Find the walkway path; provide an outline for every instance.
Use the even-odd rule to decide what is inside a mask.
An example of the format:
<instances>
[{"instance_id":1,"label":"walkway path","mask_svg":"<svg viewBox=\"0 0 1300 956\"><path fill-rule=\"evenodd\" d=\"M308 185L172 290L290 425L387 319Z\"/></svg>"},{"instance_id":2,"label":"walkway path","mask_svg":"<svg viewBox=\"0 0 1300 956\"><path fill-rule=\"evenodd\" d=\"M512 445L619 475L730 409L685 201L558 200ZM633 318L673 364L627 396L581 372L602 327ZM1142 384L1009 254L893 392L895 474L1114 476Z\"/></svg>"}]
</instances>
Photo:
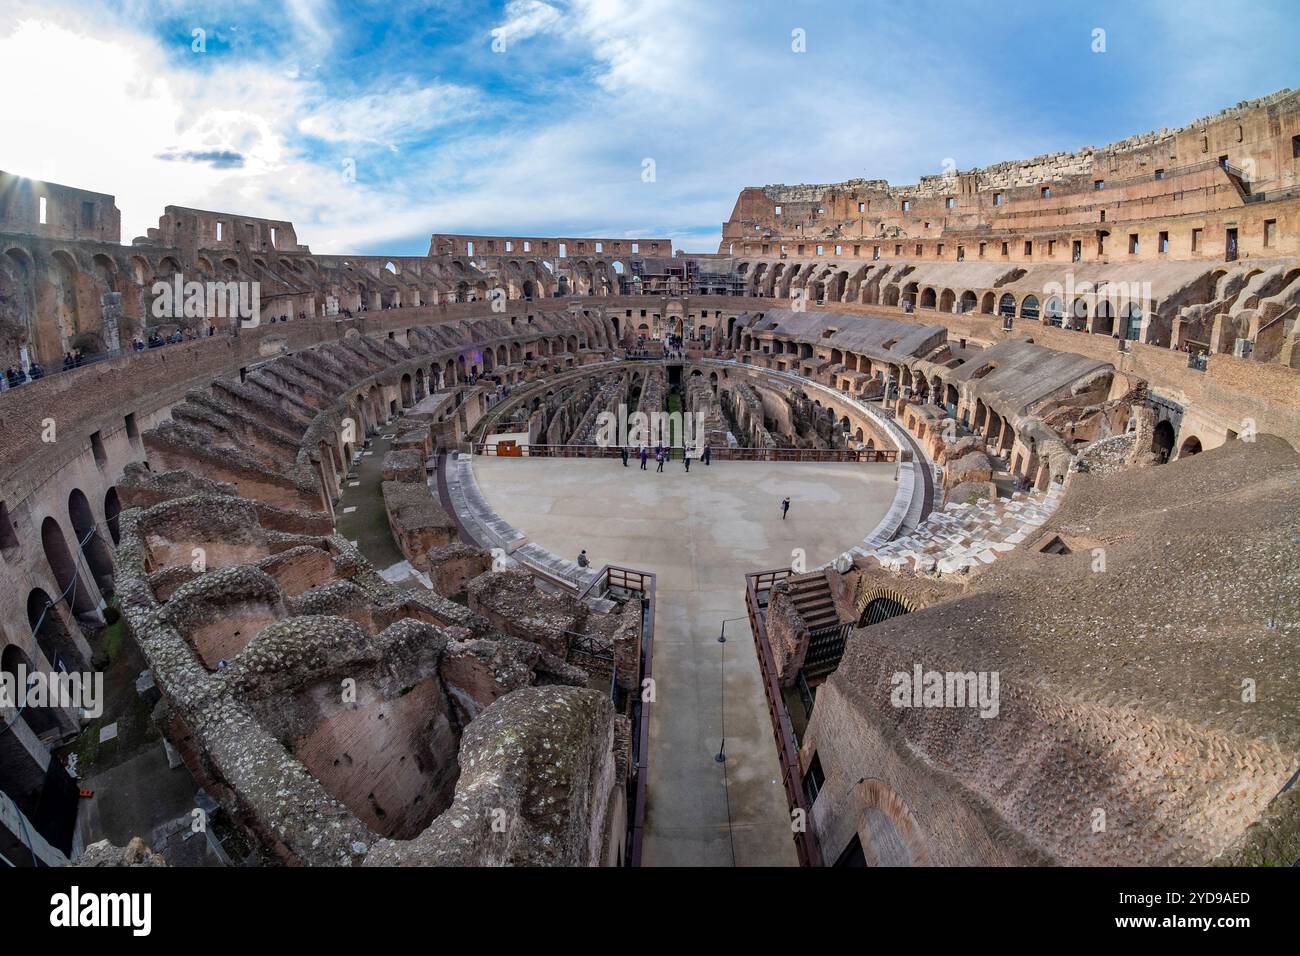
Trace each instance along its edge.
<instances>
[{"instance_id":1,"label":"walkway path","mask_svg":"<svg viewBox=\"0 0 1300 956\"><path fill-rule=\"evenodd\" d=\"M390 423L382 428L380 433L372 437L369 449L365 448L356 456L344 481L340 499L335 508L336 530L355 545L381 576L400 587L416 589L429 587L420 579L419 574L405 558L392 538L382 493L383 459L390 446L396 423Z\"/></svg>"}]
</instances>

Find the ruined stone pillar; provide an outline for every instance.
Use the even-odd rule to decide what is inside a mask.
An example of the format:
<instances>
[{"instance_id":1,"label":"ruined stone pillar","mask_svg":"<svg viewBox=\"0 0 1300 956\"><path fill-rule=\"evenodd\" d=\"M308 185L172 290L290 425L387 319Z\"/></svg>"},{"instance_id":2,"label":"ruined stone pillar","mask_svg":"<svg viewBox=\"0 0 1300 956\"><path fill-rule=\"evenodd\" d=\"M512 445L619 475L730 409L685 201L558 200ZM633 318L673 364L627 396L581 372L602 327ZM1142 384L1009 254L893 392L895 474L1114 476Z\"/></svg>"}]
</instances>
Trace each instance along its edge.
<instances>
[{"instance_id":1,"label":"ruined stone pillar","mask_svg":"<svg viewBox=\"0 0 1300 956\"><path fill-rule=\"evenodd\" d=\"M120 329L123 312L121 294L116 292L108 292L101 295L102 327L102 336L106 351L111 352L119 351L121 347L120 336Z\"/></svg>"}]
</instances>

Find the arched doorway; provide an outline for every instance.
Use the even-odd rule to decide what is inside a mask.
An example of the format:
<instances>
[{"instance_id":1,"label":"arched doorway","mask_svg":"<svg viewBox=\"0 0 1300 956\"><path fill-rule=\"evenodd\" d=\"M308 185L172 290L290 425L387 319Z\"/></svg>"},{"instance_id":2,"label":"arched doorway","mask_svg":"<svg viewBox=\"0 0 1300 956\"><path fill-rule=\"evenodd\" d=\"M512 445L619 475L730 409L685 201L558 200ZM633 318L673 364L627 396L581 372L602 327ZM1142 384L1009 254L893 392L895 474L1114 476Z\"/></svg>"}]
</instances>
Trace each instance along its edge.
<instances>
[{"instance_id":1,"label":"arched doorway","mask_svg":"<svg viewBox=\"0 0 1300 956\"><path fill-rule=\"evenodd\" d=\"M25 676L33 673L34 669L28 656L15 644L9 644L0 655L0 670L9 675L13 686L17 689L20 680L25 680ZM54 709L49 707L29 707L23 709L20 715L11 718L25 721L27 725L38 738L50 733L59 733L59 723Z\"/></svg>"},{"instance_id":2,"label":"arched doorway","mask_svg":"<svg viewBox=\"0 0 1300 956\"><path fill-rule=\"evenodd\" d=\"M121 505L115 487L110 487L105 495L104 507L105 517L112 541L116 547L120 540L119 517L121 510Z\"/></svg>"},{"instance_id":3,"label":"arched doorway","mask_svg":"<svg viewBox=\"0 0 1300 956\"><path fill-rule=\"evenodd\" d=\"M43 589L35 589L30 592L27 602L27 612L29 625L43 655L54 669L68 672L89 670L88 663L58 611L58 606L52 602L48 594Z\"/></svg>"},{"instance_id":4,"label":"arched doorway","mask_svg":"<svg viewBox=\"0 0 1300 956\"><path fill-rule=\"evenodd\" d=\"M1171 456L1175 440L1175 432L1172 424L1167 420L1162 420L1154 427L1151 450L1155 454L1158 463L1166 463Z\"/></svg>"},{"instance_id":5,"label":"arched doorway","mask_svg":"<svg viewBox=\"0 0 1300 956\"><path fill-rule=\"evenodd\" d=\"M1179 459L1198 454L1202 451L1202 446L1198 437L1191 436L1182 443L1179 453Z\"/></svg>"},{"instance_id":6,"label":"arched doorway","mask_svg":"<svg viewBox=\"0 0 1300 956\"><path fill-rule=\"evenodd\" d=\"M77 539L81 544L81 550L102 594L108 595L112 593L114 568L111 554L100 533L88 500L80 489L74 489L69 496L68 506L69 516Z\"/></svg>"},{"instance_id":7,"label":"arched doorway","mask_svg":"<svg viewBox=\"0 0 1300 956\"><path fill-rule=\"evenodd\" d=\"M61 528L53 517L47 517L42 524L42 544L47 563L60 590L60 598L68 600L76 616L92 615L97 611L97 606L78 570L75 562L68 548Z\"/></svg>"}]
</instances>

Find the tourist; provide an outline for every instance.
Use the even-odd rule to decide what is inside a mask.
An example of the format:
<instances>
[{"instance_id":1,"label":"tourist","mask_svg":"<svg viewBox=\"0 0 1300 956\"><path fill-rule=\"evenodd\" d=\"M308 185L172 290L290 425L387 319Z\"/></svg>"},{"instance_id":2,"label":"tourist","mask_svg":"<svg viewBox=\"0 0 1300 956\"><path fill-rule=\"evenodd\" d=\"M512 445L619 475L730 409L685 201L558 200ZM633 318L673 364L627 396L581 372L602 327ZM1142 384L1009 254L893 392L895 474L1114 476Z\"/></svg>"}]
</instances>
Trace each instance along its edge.
<instances>
[{"instance_id":1,"label":"tourist","mask_svg":"<svg viewBox=\"0 0 1300 956\"><path fill-rule=\"evenodd\" d=\"M704 465L709 467L711 456L711 452L710 447L706 444L703 449L701 457Z\"/></svg>"},{"instance_id":2,"label":"tourist","mask_svg":"<svg viewBox=\"0 0 1300 956\"><path fill-rule=\"evenodd\" d=\"M782 520L785 520L787 514L790 506L790 499L787 495L781 503L782 515Z\"/></svg>"},{"instance_id":3,"label":"tourist","mask_svg":"<svg viewBox=\"0 0 1300 956\"><path fill-rule=\"evenodd\" d=\"M685 472L689 474L690 466L690 458L689 449L684 446L683 449L683 457Z\"/></svg>"},{"instance_id":4,"label":"tourist","mask_svg":"<svg viewBox=\"0 0 1300 956\"><path fill-rule=\"evenodd\" d=\"M629 453L626 446L621 446L620 450L622 463L625 468L628 467L629 459Z\"/></svg>"},{"instance_id":5,"label":"tourist","mask_svg":"<svg viewBox=\"0 0 1300 956\"><path fill-rule=\"evenodd\" d=\"M640 459L640 470L647 470L648 450L646 445L642 444L639 455Z\"/></svg>"},{"instance_id":6,"label":"tourist","mask_svg":"<svg viewBox=\"0 0 1300 956\"><path fill-rule=\"evenodd\" d=\"M656 473L662 473L664 470L664 456L663 449L659 448L656 455L657 465Z\"/></svg>"},{"instance_id":7,"label":"tourist","mask_svg":"<svg viewBox=\"0 0 1300 956\"><path fill-rule=\"evenodd\" d=\"M583 549L578 556L577 561L578 567L585 569L591 565L585 549Z\"/></svg>"}]
</instances>

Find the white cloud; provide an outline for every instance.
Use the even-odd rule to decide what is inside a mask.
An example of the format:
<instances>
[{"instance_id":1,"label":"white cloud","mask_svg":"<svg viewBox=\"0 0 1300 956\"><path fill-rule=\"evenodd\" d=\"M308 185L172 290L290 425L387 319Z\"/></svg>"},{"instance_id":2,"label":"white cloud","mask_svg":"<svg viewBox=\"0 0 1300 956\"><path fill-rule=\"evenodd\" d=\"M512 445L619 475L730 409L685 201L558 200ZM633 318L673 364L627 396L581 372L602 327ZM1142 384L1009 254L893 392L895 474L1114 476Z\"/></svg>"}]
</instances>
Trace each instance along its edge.
<instances>
[{"instance_id":1,"label":"white cloud","mask_svg":"<svg viewBox=\"0 0 1300 956\"><path fill-rule=\"evenodd\" d=\"M507 48L512 44L556 29L564 20L564 13L557 7L539 0L510 0L505 7L505 21L491 30L491 36L505 44Z\"/></svg>"},{"instance_id":2,"label":"white cloud","mask_svg":"<svg viewBox=\"0 0 1300 956\"><path fill-rule=\"evenodd\" d=\"M420 137L431 130L454 120L463 121L473 116L479 101L476 91L462 86L442 83L418 88L410 84L399 90L367 94L343 101L334 100L321 105L300 120L296 126L303 133L329 142L378 144L394 149L398 143Z\"/></svg>"},{"instance_id":3,"label":"white cloud","mask_svg":"<svg viewBox=\"0 0 1300 956\"><path fill-rule=\"evenodd\" d=\"M407 41L320 69L309 63L316 47L348 57L331 4L301 2L290 21L277 6L272 27L252 20L259 8L239 0L242 44L205 59L191 58L184 36L165 45L139 27L160 2L166 15L188 24L192 0L127 0L128 15L12 0L28 12L0 23L0 81L10 90L30 89L38 76L40 94L7 99L0 169L116 194L127 241L155 223L167 203L295 221L300 240L318 251L422 251L433 231L686 237L692 250L713 249L740 187L775 182L830 182L859 176L911 183L953 157L961 168L1075 145L1044 139L1041 125L1026 121L1034 99L998 81L998 70L896 20L873 21L869 33L840 25L846 12L832 9L808 22L808 54L794 54L788 39L795 18L692 0L514 0L499 21L514 42L529 39L526 65L482 50L483 20L469 25L463 46L479 48L472 75L492 96L460 79L464 52L452 44L428 52L443 72L431 78L413 3L397 3L385 28ZM339 164L344 153L357 161L357 181L345 182ZM655 182L640 179L645 157L657 163ZM50 69L50 63L77 63L78 71ZM954 88L954 76L980 96ZM265 42L279 28L283 40Z\"/></svg>"}]
</instances>

